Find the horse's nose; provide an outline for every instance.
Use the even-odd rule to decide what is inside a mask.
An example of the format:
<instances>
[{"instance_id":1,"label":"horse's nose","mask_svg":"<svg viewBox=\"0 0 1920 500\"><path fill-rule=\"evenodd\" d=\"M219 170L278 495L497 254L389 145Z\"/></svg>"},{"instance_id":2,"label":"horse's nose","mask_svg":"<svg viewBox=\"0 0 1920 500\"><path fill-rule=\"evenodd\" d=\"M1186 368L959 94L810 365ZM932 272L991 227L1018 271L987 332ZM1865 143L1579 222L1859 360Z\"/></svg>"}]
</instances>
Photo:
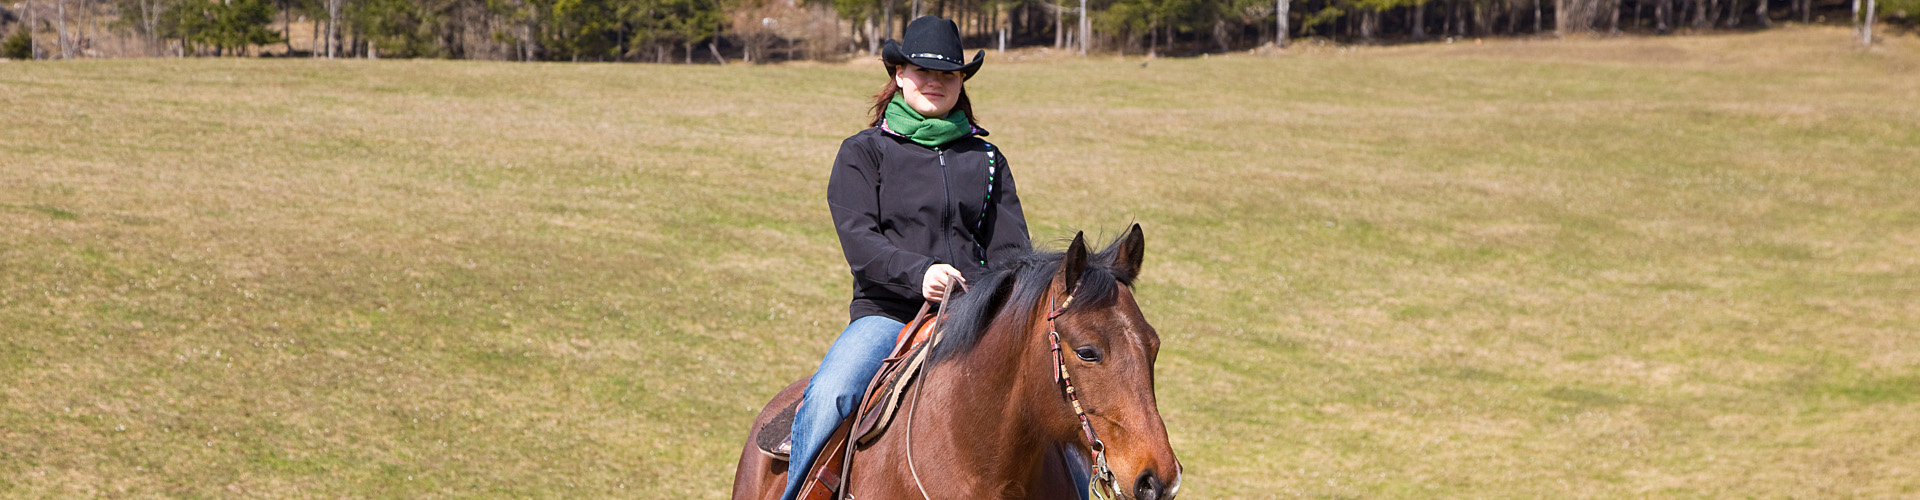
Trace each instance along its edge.
<instances>
[{"instance_id":1,"label":"horse's nose","mask_svg":"<svg viewBox=\"0 0 1920 500\"><path fill-rule=\"evenodd\" d=\"M1159 500L1166 498L1165 495L1164 485L1158 477L1154 475L1153 471L1150 469L1141 474L1136 480L1134 490L1134 498L1138 500Z\"/></svg>"}]
</instances>

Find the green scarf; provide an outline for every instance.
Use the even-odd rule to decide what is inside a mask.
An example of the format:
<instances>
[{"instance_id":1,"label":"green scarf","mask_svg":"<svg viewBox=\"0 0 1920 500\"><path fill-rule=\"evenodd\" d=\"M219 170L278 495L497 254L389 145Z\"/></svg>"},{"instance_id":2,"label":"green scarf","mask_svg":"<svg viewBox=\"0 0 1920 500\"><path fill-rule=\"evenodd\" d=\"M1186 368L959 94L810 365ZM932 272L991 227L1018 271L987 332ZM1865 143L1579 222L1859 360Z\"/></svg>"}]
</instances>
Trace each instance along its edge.
<instances>
[{"instance_id":1,"label":"green scarf","mask_svg":"<svg viewBox=\"0 0 1920 500\"><path fill-rule=\"evenodd\" d=\"M919 144L930 147L937 147L972 134L972 129L964 111L956 110L950 111L945 118L926 118L907 104L901 93L896 93L889 104L884 115L886 128Z\"/></svg>"}]
</instances>

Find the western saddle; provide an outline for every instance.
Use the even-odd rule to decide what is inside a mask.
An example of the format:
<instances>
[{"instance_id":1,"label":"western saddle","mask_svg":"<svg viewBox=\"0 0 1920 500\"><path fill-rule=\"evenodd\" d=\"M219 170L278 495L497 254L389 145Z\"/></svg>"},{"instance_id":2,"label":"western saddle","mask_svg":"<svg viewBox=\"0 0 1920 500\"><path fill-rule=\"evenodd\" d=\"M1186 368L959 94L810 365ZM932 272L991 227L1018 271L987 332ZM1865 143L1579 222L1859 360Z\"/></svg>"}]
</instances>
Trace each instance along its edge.
<instances>
[{"instance_id":1,"label":"western saddle","mask_svg":"<svg viewBox=\"0 0 1920 500\"><path fill-rule=\"evenodd\" d=\"M851 500L851 495L844 492L854 449L871 443L885 432L899 407L907 388L912 384L923 367L933 343L927 341L936 334L938 317L923 307L920 313L897 334L896 345L864 392L860 408L843 421L821 449L819 459L815 460L797 497L801 500L830 500L843 497ZM781 461L789 459L773 451L790 435L795 414L802 401L796 399L755 433L755 443L762 453ZM855 436L850 447L848 436Z\"/></svg>"}]
</instances>

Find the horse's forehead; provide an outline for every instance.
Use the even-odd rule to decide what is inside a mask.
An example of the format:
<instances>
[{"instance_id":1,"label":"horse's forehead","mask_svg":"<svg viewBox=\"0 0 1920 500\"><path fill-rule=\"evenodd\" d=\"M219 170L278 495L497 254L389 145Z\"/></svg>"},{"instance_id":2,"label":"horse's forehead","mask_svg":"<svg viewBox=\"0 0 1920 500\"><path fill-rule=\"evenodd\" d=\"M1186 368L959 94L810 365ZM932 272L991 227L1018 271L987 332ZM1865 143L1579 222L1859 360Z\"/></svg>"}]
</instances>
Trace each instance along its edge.
<instances>
[{"instance_id":1,"label":"horse's forehead","mask_svg":"<svg viewBox=\"0 0 1920 500\"><path fill-rule=\"evenodd\" d=\"M1133 340L1146 345L1154 345L1157 340L1157 333L1147 321L1138 304L1130 287L1120 286L1116 290L1112 306L1107 308L1101 316L1102 320L1116 323L1115 327Z\"/></svg>"}]
</instances>

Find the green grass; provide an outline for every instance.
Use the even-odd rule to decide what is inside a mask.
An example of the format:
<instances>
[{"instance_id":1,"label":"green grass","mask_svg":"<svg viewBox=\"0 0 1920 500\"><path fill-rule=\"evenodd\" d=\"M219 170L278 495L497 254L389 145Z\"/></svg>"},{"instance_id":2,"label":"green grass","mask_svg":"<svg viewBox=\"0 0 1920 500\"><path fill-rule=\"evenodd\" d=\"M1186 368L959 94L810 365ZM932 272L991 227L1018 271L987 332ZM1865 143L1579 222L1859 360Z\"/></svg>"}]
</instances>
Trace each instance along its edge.
<instances>
[{"instance_id":1,"label":"green grass","mask_svg":"<svg viewBox=\"0 0 1920 500\"><path fill-rule=\"evenodd\" d=\"M1138 293L1164 340L1157 394L1193 498L1344 497L1883 497L1920 495L1920 251L1920 42L1901 36L1868 53L1852 48L1845 30L1787 29L1754 35L1439 45L1152 61L1001 55L971 83L991 137L1009 153L1036 240L1053 246L1079 228L1109 238L1135 220L1147 227L1148 259ZM881 78L873 63L756 67L271 60L127 60L0 64L0 403L0 496L337 496L724 497L747 422L772 391L809 372L844 321L848 282L822 198L829 160Z\"/></svg>"}]
</instances>

